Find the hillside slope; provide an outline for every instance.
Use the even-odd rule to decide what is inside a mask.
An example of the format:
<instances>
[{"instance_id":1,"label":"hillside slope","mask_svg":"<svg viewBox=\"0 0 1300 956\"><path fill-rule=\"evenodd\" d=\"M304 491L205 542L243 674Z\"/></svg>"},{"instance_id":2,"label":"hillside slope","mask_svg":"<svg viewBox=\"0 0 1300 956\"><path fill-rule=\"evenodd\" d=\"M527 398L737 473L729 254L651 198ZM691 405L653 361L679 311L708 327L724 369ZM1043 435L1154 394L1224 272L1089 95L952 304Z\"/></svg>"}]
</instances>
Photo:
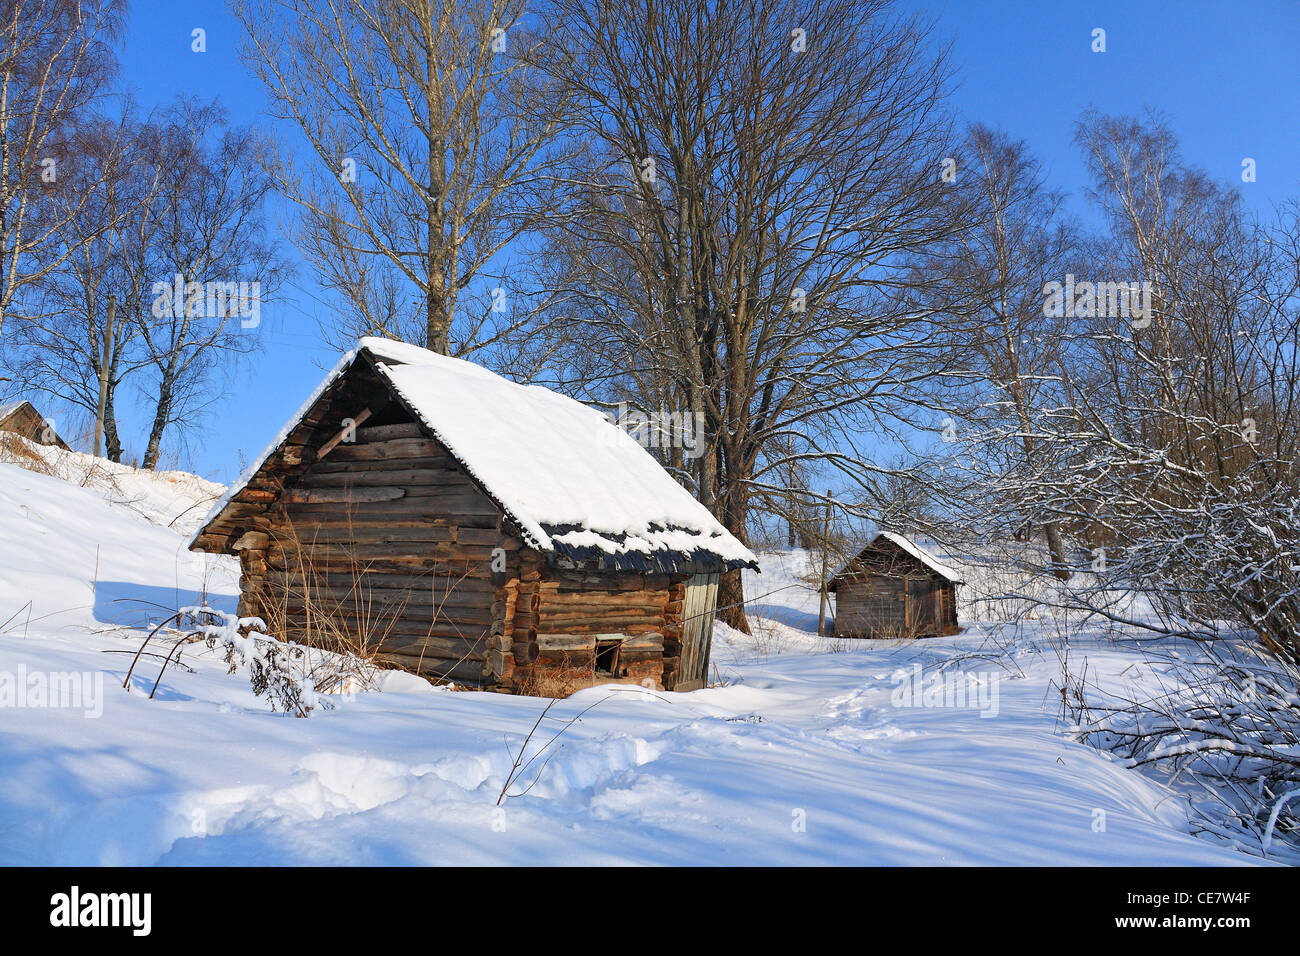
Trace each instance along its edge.
<instances>
[{"instance_id":1,"label":"hillside slope","mask_svg":"<svg viewBox=\"0 0 1300 956\"><path fill-rule=\"evenodd\" d=\"M121 683L146 626L204 594L229 609L238 590L234 561L189 554L182 534L90 488L0 463L0 700L7 679L11 694L0 723L0 864L560 864L1229 864L1259 861L1189 834L1186 800L1175 791L1061 735L1052 700L1060 665L1046 635L1001 636L993 626L977 624L954 640L842 646L815 637L816 595L804 585L800 554L763 554L764 571L749 580L757 625L753 638L719 627L714 655L718 685L685 695L624 686L588 689L552 707L526 754L556 740L499 798L515 757L546 701L437 689L404 674L301 720L275 713L209 651L196 647L154 687L160 661L143 659L131 693ZM89 696L61 708L13 697L13 688L85 673ZM1075 634L1098 673L1118 680L1143 666L1131 648ZM957 675L977 688L962 707L905 692L936 674Z\"/></svg>"}]
</instances>

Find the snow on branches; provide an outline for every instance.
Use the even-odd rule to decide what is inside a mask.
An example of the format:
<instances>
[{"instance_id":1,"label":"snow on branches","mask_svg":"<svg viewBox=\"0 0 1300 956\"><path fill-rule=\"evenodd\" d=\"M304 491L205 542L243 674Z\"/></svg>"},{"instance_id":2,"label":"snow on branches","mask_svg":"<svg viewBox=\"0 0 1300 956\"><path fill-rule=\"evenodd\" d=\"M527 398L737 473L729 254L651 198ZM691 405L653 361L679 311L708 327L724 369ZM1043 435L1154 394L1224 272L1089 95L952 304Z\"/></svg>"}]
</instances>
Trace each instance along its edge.
<instances>
[{"instance_id":1,"label":"snow on branches","mask_svg":"<svg viewBox=\"0 0 1300 956\"><path fill-rule=\"evenodd\" d=\"M1078 678L1063 694L1075 738L1118 756L1129 767L1146 767L1185 781L1191 788L1191 803L1202 831L1265 857L1300 860L1300 776L1300 667L1245 640L1224 640L1189 650L1149 648L1148 669L1156 687L1144 689L1140 679L1126 693L1107 692Z\"/></svg>"},{"instance_id":2,"label":"snow on branches","mask_svg":"<svg viewBox=\"0 0 1300 956\"><path fill-rule=\"evenodd\" d=\"M372 688L375 684L377 669L372 661L348 652L335 652L279 640L269 635L262 619L254 617L243 618L205 606L189 606L175 612L155 627L141 645L123 683L124 690L130 690L134 671L150 642L164 628L174 623L184 632L168 653L149 697L153 698L170 662L178 662L185 646L199 641L217 652L233 674L242 670L248 675L254 695L267 698L274 709L304 718L316 708L331 709L330 695Z\"/></svg>"},{"instance_id":3,"label":"snow on branches","mask_svg":"<svg viewBox=\"0 0 1300 956\"><path fill-rule=\"evenodd\" d=\"M264 633L266 626L260 617L243 618L207 607L188 607L180 609L181 621L192 621L193 633L201 638L209 648L217 649L234 675L241 667L248 673L254 695L267 697L273 708L304 718L318 706L328 709L333 707L316 689L308 648L294 643L284 643Z\"/></svg>"}]
</instances>

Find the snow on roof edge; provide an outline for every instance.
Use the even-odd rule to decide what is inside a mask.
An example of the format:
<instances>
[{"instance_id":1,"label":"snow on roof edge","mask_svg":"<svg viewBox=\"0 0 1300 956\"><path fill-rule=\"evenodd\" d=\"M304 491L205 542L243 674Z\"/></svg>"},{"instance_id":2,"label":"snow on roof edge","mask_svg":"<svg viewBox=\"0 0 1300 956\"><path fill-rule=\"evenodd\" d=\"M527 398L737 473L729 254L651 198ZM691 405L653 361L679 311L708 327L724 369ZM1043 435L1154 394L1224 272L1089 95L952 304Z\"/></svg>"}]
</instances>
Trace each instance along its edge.
<instances>
[{"instance_id":1,"label":"snow on roof edge","mask_svg":"<svg viewBox=\"0 0 1300 956\"><path fill-rule=\"evenodd\" d=\"M229 487L224 495L215 503L186 544L187 550L191 550L198 539L238 493L244 490L269 457L280 447L293 429L303 418L320 397L343 373L359 354L357 349L351 349L344 354L310 396L287 422L276 436Z\"/></svg>"},{"instance_id":2,"label":"snow on roof edge","mask_svg":"<svg viewBox=\"0 0 1300 956\"><path fill-rule=\"evenodd\" d=\"M375 337L362 337L355 348L345 353L290 420L213 506L186 544L191 549L212 523L247 485L329 387L338 380L363 351L374 360L375 368L399 397L517 526L531 545L541 551L556 551L556 540L543 525L507 501L468 456L420 409L420 404L407 394L392 372L404 366L453 368L459 374L543 393L546 400L562 401L589 410L584 404L554 391L518 384L474 363L448 356L436 355L416 346ZM710 554L727 565L742 564L757 567L757 557L666 473L662 477L687 496L698 512L699 527L669 526L658 532L631 534L624 528L625 543L595 531L602 539L598 549L614 555L636 551L649 557L658 552L682 552L677 544L683 534L695 536L694 550ZM658 470L662 467L638 444L635 448L650 459Z\"/></svg>"},{"instance_id":3,"label":"snow on roof edge","mask_svg":"<svg viewBox=\"0 0 1300 956\"><path fill-rule=\"evenodd\" d=\"M893 532L881 531L876 540L883 537L895 544L936 572L953 583L963 583L959 574L936 560L917 545L905 537Z\"/></svg>"},{"instance_id":4,"label":"snow on roof edge","mask_svg":"<svg viewBox=\"0 0 1300 956\"><path fill-rule=\"evenodd\" d=\"M628 527L605 527L583 521L592 548L612 556L635 553L651 558L657 553L704 552L725 563L757 566L757 557L683 488L671 478L646 450L594 409L552 389L518 383L475 364L403 344L363 339L361 344L377 359L376 368L403 402L520 529L531 545L545 552L557 551L557 542L573 537L572 530L553 535L554 527L527 506L516 501L509 485L480 464L428 411L428 402L409 388L408 367L440 368L452 374L463 374L486 385L514 390L534 403L548 403L548 410L589 416L592 424L611 429L610 439L624 442L628 455L643 456L656 482L662 480L679 506L693 512L678 523L668 522L659 530ZM691 548L684 547L681 536L692 535ZM392 354L393 366L382 360ZM416 361L405 361L409 354Z\"/></svg>"},{"instance_id":5,"label":"snow on roof edge","mask_svg":"<svg viewBox=\"0 0 1300 956\"><path fill-rule=\"evenodd\" d=\"M909 539L895 532L881 531L865 547L860 549L843 565L829 577L828 581L834 581L847 570L864 550L883 538L894 544L935 572L954 584L961 584L965 583L959 573L936 560Z\"/></svg>"},{"instance_id":6,"label":"snow on roof edge","mask_svg":"<svg viewBox=\"0 0 1300 956\"><path fill-rule=\"evenodd\" d=\"M529 543L540 550L553 550L553 545L550 537L540 525L515 513L513 509L496 494L454 445L441 435L435 425L422 414L417 403L410 398L389 372L389 367L381 361L375 365L378 371L421 423L432 432L471 478L475 480L527 537L532 539ZM362 339L362 344L377 358L389 357L375 351L366 344L370 339ZM425 364L402 362L399 364ZM387 344L387 340L378 340Z\"/></svg>"},{"instance_id":7,"label":"snow on roof edge","mask_svg":"<svg viewBox=\"0 0 1300 956\"><path fill-rule=\"evenodd\" d=\"M25 405L33 407L33 411L37 411L30 401L31 400L22 399L16 401L0 404L0 420L5 419L20 409Z\"/></svg>"}]
</instances>

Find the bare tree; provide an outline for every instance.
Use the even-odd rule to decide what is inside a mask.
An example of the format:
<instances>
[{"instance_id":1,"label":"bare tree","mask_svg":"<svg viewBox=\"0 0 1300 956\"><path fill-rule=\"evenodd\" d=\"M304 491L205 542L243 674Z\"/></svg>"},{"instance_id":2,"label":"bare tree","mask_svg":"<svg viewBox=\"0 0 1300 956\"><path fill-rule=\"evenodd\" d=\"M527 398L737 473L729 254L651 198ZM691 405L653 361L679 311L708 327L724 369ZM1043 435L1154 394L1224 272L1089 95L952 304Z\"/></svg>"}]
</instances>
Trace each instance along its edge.
<instances>
[{"instance_id":1,"label":"bare tree","mask_svg":"<svg viewBox=\"0 0 1300 956\"><path fill-rule=\"evenodd\" d=\"M284 278L285 267L267 233L263 204L272 187L258 140L248 130L230 129L221 107L182 100L140 121L126 103L121 120L81 124L74 161L68 163L69 190L55 198L77 205L75 209L59 210L62 247L38 284L42 308L19 328L20 374L26 382L102 419L108 457L120 461L123 445L116 415L120 385L130 378L138 383L150 410L150 426L143 450L143 467L156 468L165 433L192 426L199 411L219 393L212 386L240 355L256 347L262 308Z\"/></svg>"},{"instance_id":2,"label":"bare tree","mask_svg":"<svg viewBox=\"0 0 1300 956\"><path fill-rule=\"evenodd\" d=\"M76 119L98 94L117 65L108 45L121 33L126 0L3 0L0 4L0 160L0 333L23 293L73 251L61 227L79 203L66 201L69 184L59 182L60 162L68 162ZM62 192L65 200L56 204L49 197Z\"/></svg>"},{"instance_id":3,"label":"bare tree","mask_svg":"<svg viewBox=\"0 0 1300 956\"><path fill-rule=\"evenodd\" d=\"M1021 492L1069 526L1089 528L1095 547L1088 578L1064 592L1063 600L1101 616L1168 632L1213 638L1227 628L1249 629L1277 653L1296 655L1300 615L1297 502L1300 498L1300 420L1295 398L1300 391L1300 219L1292 205L1275 222L1259 223L1246 214L1238 194L1181 161L1173 134L1157 119L1140 120L1087 113L1078 132L1094 177L1094 195L1108 218L1109 232L1093 270L1111 281L1142 286L1143 307L1134 312L1101 307L1095 288L1077 289L1071 304L1077 321L1074 350L1059 405L1040 411L1037 435L1056 463L1049 480L1020 480ZM1132 609L1132 595L1143 594L1162 616L1155 624Z\"/></svg>"},{"instance_id":4,"label":"bare tree","mask_svg":"<svg viewBox=\"0 0 1300 956\"><path fill-rule=\"evenodd\" d=\"M50 256L48 265L37 255L41 276L25 320L17 325L15 373L26 388L49 394L93 417L103 438L106 456L120 462L123 449L116 413L118 386L143 363L133 348L136 329L131 321L117 321L125 311L108 307L115 296L122 305L132 302L132 252L140 247L140 234L147 231L149 201L157 180L140 160L139 145L140 125L126 104L118 120L83 119L72 136L62 174L65 187L49 198L57 224L58 247L42 251Z\"/></svg>"},{"instance_id":5,"label":"bare tree","mask_svg":"<svg viewBox=\"0 0 1300 956\"><path fill-rule=\"evenodd\" d=\"M1052 462L1037 437L1039 411L1061 405L1061 385L1073 323L1070 317L1044 315L1045 289L1081 268L1083 240L1076 225L1063 212L1064 194L1048 189L1043 171L1022 142L978 124L969 128L963 147L953 159L951 191L963 208L966 225L957 235L920 255L916 269L940 280L928 291L933 306L947 315L935 348L951 351L959 367L938 383L953 410L940 433L950 448L979 459L1004 474L1032 475L1047 481ZM957 495L966 518L996 519L997 533L1006 534L1009 520L1019 529L1034 526L1043 532L1058 577L1068 580L1069 572L1059 522L1051 515L1028 515L1015 497L991 501L987 509L973 508L969 496ZM947 469L949 492L958 470Z\"/></svg>"},{"instance_id":6,"label":"bare tree","mask_svg":"<svg viewBox=\"0 0 1300 956\"><path fill-rule=\"evenodd\" d=\"M528 318L515 312L518 291L507 289L510 256L555 182L544 174L555 161L547 152L563 114L551 90L534 82L529 63L540 40L525 17L523 0L235 0L234 10L249 33L246 60L270 91L273 115L296 126L309 145L307 156L275 168L279 187L302 211L299 244L327 290L339 294L352 315L335 333L351 339L360 331L413 341L436 351L466 353L496 341Z\"/></svg>"},{"instance_id":7,"label":"bare tree","mask_svg":"<svg viewBox=\"0 0 1300 956\"><path fill-rule=\"evenodd\" d=\"M186 424L214 396L209 383L257 343L262 310L285 277L286 268L268 234L264 203L273 186L259 139L248 129L229 127L222 107L181 100L144 128L141 148L157 182L147 214L148 234L141 236L124 303L153 377L152 420L141 465L153 469L158 463L163 436L169 427Z\"/></svg>"},{"instance_id":8,"label":"bare tree","mask_svg":"<svg viewBox=\"0 0 1300 956\"><path fill-rule=\"evenodd\" d=\"M558 0L548 18L553 36L551 73L567 81L575 99L575 134L586 146L564 216L556 218L549 249L565 299L554 311L548 335L570 335L590 387L644 388L648 381L705 421L705 452L693 465L697 497L742 541L755 509L784 508L790 497L790 467L805 461L856 487L867 487L884 471L870 461L865 435L895 434L927 399L919 385L936 370L911 361L930 313L910 307L901 292L911 280L901 260L953 229L952 211L940 198L939 163L951 150L942 103L949 68L925 21L899 12L886 0L754 0L706 5L674 0L638 9ZM740 574L724 574L719 603L724 621L746 630ZM825 498L817 492L805 503L819 511Z\"/></svg>"}]
</instances>

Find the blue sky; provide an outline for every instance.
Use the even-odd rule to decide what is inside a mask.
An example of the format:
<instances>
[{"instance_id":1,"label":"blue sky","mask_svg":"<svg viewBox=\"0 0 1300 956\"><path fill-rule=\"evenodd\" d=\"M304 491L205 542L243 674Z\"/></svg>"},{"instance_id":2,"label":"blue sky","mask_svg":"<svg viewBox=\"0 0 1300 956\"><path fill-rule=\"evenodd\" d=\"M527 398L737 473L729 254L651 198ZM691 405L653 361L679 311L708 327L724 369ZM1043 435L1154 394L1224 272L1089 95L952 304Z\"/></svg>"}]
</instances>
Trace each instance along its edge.
<instances>
[{"instance_id":1,"label":"blue sky","mask_svg":"<svg viewBox=\"0 0 1300 956\"><path fill-rule=\"evenodd\" d=\"M1185 156L1217 177L1240 185L1250 205L1262 211L1300 192L1300 124L1295 100L1300 86L1300 0L1257 0L1223 4L1208 0L1083 2L1036 0L909 0L909 5L936 14L940 36L950 38L961 81L953 100L963 118L1001 127L1027 142L1044 162L1054 186L1070 193L1074 210L1083 213L1084 165L1071 141L1073 124L1084 107L1131 114L1151 107L1164 113L1181 139ZM263 351L232 375L228 393L213 405L201 439L180 458L179 465L226 482L280 430L337 356L320 342L318 320L326 311L305 269L283 300L262 309ZM223 102L236 125L263 123L264 91L238 60L239 27L219 0L135 0L122 56L122 78L146 110L182 93ZM127 417L127 459L141 450L145 424L138 412ZM1241 184L1241 162L1247 156L1257 161L1257 182ZM206 53L191 52L193 29L206 30ZM1106 53L1091 52L1093 29L1106 30Z\"/></svg>"}]
</instances>

